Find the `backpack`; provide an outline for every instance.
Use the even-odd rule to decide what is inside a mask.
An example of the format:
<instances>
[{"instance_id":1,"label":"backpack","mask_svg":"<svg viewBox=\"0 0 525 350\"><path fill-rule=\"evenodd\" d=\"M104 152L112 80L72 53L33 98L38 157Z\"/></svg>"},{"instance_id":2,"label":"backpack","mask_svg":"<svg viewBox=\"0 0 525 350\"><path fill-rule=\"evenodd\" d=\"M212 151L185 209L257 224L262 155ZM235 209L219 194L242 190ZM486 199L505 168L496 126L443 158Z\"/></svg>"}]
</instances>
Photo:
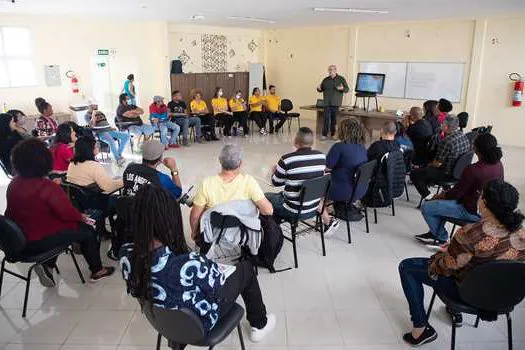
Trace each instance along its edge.
<instances>
[{"instance_id":1,"label":"backpack","mask_svg":"<svg viewBox=\"0 0 525 350\"><path fill-rule=\"evenodd\" d=\"M258 251L256 262L257 266L267 268L272 273L290 270L291 268L276 270L274 266L274 263L282 248L284 240L284 237L280 226L272 216L266 216L260 215L261 227L263 232L261 244Z\"/></svg>"}]
</instances>

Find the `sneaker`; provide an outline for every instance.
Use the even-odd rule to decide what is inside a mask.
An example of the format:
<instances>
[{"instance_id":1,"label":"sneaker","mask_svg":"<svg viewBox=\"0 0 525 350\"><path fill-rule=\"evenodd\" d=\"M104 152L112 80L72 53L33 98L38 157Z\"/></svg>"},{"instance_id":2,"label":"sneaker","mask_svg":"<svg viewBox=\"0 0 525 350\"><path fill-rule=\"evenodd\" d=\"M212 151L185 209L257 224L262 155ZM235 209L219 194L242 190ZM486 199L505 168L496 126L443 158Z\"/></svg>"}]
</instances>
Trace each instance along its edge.
<instances>
[{"instance_id":1,"label":"sneaker","mask_svg":"<svg viewBox=\"0 0 525 350\"><path fill-rule=\"evenodd\" d=\"M110 247L107 253L107 255L108 259L109 259L113 261L119 261L119 260L113 249L110 244Z\"/></svg>"},{"instance_id":2,"label":"sneaker","mask_svg":"<svg viewBox=\"0 0 525 350\"><path fill-rule=\"evenodd\" d=\"M52 288L56 286L56 283L54 279L53 272L51 271L46 267L40 264L39 264L35 266L34 270L37 275L42 286L49 288Z\"/></svg>"},{"instance_id":3,"label":"sneaker","mask_svg":"<svg viewBox=\"0 0 525 350\"><path fill-rule=\"evenodd\" d=\"M171 148L175 148L176 149L180 148L180 145L176 144L171 144L167 147Z\"/></svg>"},{"instance_id":4,"label":"sneaker","mask_svg":"<svg viewBox=\"0 0 525 350\"><path fill-rule=\"evenodd\" d=\"M211 141L218 141L221 139L217 138L215 135L211 137Z\"/></svg>"},{"instance_id":5,"label":"sneaker","mask_svg":"<svg viewBox=\"0 0 525 350\"><path fill-rule=\"evenodd\" d=\"M260 329L253 327L251 328L251 332L250 337L251 341L255 343L261 342L267 334L271 332L275 327L276 323L276 318L274 314L267 314L267 322L265 326L261 329Z\"/></svg>"},{"instance_id":6,"label":"sneaker","mask_svg":"<svg viewBox=\"0 0 525 350\"><path fill-rule=\"evenodd\" d=\"M328 139L326 135L325 137L324 135L320 137L320 141L326 141Z\"/></svg>"},{"instance_id":7,"label":"sneaker","mask_svg":"<svg viewBox=\"0 0 525 350\"><path fill-rule=\"evenodd\" d=\"M437 339L437 333L433 327L429 325L428 325L423 332L417 339L413 337L411 333L410 332L403 335L403 340L414 347L419 347L423 345L431 342Z\"/></svg>"},{"instance_id":8,"label":"sneaker","mask_svg":"<svg viewBox=\"0 0 525 350\"><path fill-rule=\"evenodd\" d=\"M462 327L463 323L463 321L462 314L460 313L453 312L450 308L446 307L446 312L450 315L451 319L451 322L456 326L454 327L458 328Z\"/></svg>"},{"instance_id":9,"label":"sneaker","mask_svg":"<svg viewBox=\"0 0 525 350\"><path fill-rule=\"evenodd\" d=\"M113 267L103 267L102 272L102 273L91 274L90 278L90 282L93 283L99 282L100 281L110 276L115 272L115 268Z\"/></svg>"},{"instance_id":10,"label":"sneaker","mask_svg":"<svg viewBox=\"0 0 525 350\"><path fill-rule=\"evenodd\" d=\"M446 244L448 242L446 241L442 241L438 239L434 239L433 242L430 242L426 244L427 247L436 252L442 250L443 248L442 246Z\"/></svg>"},{"instance_id":11,"label":"sneaker","mask_svg":"<svg viewBox=\"0 0 525 350\"><path fill-rule=\"evenodd\" d=\"M120 158L116 161L118 167L122 167L124 166L126 161L125 158L122 157Z\"/></svg>"},{"instance_id":12,"label":"sneaker","mask_svg":"<svg viewBox=\"0 0 525 350\"><path fill-rule=\"evenodd\" d=\"M339 225L339 220L335 219L337 218L332 217L330 222L328 225L324 225L324 237L327 238L333 235L337 229Z\"/></svg>"},{"instance_id":13,"label":"sneaker","mask_svg":"<svg viewBox=\"0 0 525 350\"><path fill-rule=\"evenodd\" d=\"M189 141L186 139L184 139L183 142L183 146L187 147L188 145L189 147Z\"/></svg>"},{"instance_id":14,"label":"sneaker","mask_svg":"<svg viewBox=\"0 0 525 350\"><path fill-rule=\"evenodd\" d=\"M260 134L264 136L265 135L267 135L267 133L265 129L266 128L262 128L261 130L260 128Z\"/></svg>"},{"instance_id":15,"label":"sneaker","mask_svg":"<svg viewBox=\"0 0 525 350\"><path fill-rule=\"evenodd\" d=\"M427 244L434 243L434 242L436 239L436 238L430 231L428 232L423 234L417 235L415 235L415 239L423 243Z\"/></svg>"},{"instance_id":16,"label":"sneaker","mask_svg":"<svg viewBox=\"0 0 525 350\"><path fill-rule=\"evenodd\" d=\"M202 144L206 142L204 138L202 136L198 138L197 138L196 142L200 144Z\"/></svg>"}]
</instances>

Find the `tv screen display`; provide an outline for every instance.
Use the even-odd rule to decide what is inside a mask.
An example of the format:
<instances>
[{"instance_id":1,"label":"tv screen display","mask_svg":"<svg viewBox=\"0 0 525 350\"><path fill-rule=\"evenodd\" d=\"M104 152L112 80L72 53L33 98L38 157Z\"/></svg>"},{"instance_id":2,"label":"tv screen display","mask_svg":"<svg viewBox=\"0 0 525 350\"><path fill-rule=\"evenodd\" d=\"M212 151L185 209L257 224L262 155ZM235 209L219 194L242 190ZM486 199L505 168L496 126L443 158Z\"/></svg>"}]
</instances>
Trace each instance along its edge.
<instances>
[{"instance_id":1,"label":"tv screen display","mask_svg":"<svg viewBox=\"0 0 525 350\"><path fill-rule=\"evenodd\" d=\"M381 94L383 93L385 78L385 74L375 73L358 73L355 91L360 93Z\"/></svg>"}]
</instances>

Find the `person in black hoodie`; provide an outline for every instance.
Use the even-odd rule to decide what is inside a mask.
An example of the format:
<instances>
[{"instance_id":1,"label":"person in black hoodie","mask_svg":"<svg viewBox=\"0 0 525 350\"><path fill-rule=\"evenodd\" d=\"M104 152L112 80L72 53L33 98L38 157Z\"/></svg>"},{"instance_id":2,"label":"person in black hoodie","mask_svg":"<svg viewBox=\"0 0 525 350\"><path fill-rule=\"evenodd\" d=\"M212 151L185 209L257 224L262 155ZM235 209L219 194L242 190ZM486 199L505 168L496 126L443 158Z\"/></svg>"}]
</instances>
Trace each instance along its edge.
<instances>
[{"instance_id":1,"label":"person in black hoodie","mask_svg":"<svg viewBox=\"0 0 525 350\"><path fill-rule=\"evenodd\" d=\"M18 130L13 115L8 113L0 114L0 158L5 168L10 175L12 174L12 170L10 158L12 149L20 142L24 139Z\"/></svg>"}]
</instances>

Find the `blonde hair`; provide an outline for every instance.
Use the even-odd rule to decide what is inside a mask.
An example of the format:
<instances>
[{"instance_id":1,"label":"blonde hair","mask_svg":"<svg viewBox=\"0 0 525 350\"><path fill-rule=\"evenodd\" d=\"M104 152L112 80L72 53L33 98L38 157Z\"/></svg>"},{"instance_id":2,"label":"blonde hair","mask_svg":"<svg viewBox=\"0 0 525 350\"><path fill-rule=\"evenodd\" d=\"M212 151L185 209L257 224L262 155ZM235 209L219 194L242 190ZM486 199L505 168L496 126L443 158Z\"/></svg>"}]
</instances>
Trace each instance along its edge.
<instances>
[{"instance_id":1,"label":"blonde hair","mask_svg":"<svg viewBox=\"0 0 525 350\"><path fill-rule=\"evenodd\" d=\"M365 129L363 125L360 120L354 117L350 117L352 118L345 119L340 123L338 131L338 138L343 142L349 144L364 144L366 140L366 136Z\"/></svg>"}]
</instances>

